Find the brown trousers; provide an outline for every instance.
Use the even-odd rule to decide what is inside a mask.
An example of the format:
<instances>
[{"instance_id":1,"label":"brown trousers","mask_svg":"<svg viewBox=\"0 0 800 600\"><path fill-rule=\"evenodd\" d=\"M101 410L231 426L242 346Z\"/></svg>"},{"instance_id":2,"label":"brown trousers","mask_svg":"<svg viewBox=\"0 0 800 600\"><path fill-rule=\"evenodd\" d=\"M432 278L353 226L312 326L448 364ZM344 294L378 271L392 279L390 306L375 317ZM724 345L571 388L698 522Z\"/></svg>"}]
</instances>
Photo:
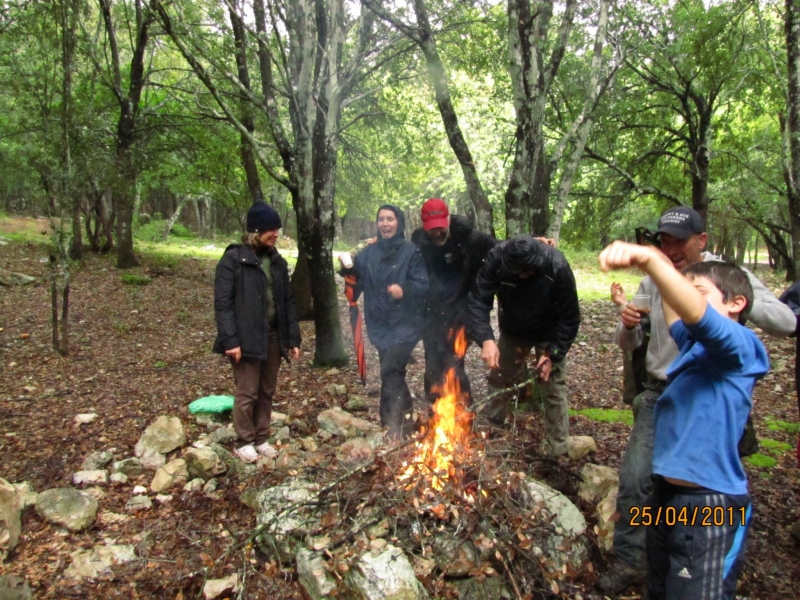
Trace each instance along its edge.
<instances>
[{"instance_id":1,"label":"brown trousers","mask_svg":"<svg viewBox=\"0 0 800 600\"><path fill-rule=\"evenodd\" d=\"M276 390L278 373L281 359L277 331L270 331L268 338L267 360L243 358L237 364L231 359L236 388L232 418L237 437L236 448L251 444L258 446L262 444L269 438L273 396Z\"/></svg>"}]
</instances>

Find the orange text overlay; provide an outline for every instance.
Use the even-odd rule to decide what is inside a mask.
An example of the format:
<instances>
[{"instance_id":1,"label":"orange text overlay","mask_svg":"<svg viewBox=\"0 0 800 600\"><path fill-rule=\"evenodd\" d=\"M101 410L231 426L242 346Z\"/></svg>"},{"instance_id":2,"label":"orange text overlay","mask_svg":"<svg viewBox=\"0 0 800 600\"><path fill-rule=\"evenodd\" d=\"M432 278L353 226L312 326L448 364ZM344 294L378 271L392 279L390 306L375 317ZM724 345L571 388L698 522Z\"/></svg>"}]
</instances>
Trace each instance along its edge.
<instances>
[{"instance_id":1,"label":"orange text overlay","mask_svg":"<svg viewBox=\"0 0 800 600\"><path fill-rule=\"evenodd\" d=\"M669 526L680 524L686 526L731 526L746 525L746 508L697 506L692 508L684 507L678 508L670 506L665 507L635 506L630 509L630 526L648 526L665 524Z\"/></svg>"}]
</instances>

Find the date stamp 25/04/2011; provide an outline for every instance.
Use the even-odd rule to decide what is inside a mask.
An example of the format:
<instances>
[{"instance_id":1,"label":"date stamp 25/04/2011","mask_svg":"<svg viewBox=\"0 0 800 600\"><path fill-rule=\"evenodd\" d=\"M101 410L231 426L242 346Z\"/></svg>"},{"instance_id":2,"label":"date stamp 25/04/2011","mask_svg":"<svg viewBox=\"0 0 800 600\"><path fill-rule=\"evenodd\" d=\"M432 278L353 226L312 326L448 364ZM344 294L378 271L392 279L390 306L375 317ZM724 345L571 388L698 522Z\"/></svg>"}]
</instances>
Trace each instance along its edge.
<instances>
[{"instance_id":1,"label":"date stamp 25/04/2011","mask_svg":"<svg viewBox=\"0 0 800 600\"><path fill-rule=\"evenodd\" d=\"M630 510L630 526L646 526L664 524L671 526L678 524L686 526L693 526L697 523L701 526L744 526L746 522L746 507L735 508L718 506L714 507L706 506L701 507L696 506L692 509L685 507L678 508L671 506L654 508L647 506L633 506Z\"/></svg>"}]
</instances>

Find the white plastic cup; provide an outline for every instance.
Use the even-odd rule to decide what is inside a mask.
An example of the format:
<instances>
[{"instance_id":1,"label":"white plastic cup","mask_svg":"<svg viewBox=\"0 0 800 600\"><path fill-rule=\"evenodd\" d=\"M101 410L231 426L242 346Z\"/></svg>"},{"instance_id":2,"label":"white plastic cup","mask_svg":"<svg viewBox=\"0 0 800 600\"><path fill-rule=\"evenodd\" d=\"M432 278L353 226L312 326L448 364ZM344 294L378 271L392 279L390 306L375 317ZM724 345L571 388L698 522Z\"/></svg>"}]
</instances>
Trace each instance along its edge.
<instances>
[{"instance_id":1,"label":"white plastic cup","mask_svg":"<svg viewBox=\"0 0 800 600\"><path fill-rule=\"evenodd\" d=\"M633 297L632 303L636 309L643 313L649 313L651 309L651 299L650 295L642 294L638 294Z\"/></svg>"},{"instance_id":2,"label":"white plastic cup","mask_svg":"<svg viewBox=\"0 0 800 600\"><path fill-rule=\"evenodd\" d=\"M349 269L353 267L353 261L352 256L348 253L344 253L339 255L339 259L341 263L344 268Z\"/></svg>"}]
</instances>

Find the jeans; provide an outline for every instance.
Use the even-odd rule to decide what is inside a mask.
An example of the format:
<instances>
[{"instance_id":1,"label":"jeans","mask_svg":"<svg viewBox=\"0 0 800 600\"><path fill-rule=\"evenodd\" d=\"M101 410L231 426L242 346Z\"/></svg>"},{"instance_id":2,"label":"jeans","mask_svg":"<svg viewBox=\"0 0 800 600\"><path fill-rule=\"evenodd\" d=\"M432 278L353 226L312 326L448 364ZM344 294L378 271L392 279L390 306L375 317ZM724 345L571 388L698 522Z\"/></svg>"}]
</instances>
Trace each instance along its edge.
<instances>
[{"instance_id":1,"label":"jeans","mask_svg":"<svg viewBox=\"0 0 800 600\"><path fill-rule=\"evenodd\" d=\"M621 517L615 524L613 545L616 556L630 566L644 571L646 567L645 527L631 525L632 509L642 507L646 502L653 488L651 479L654 438L654 410L656 401L663 391L664 386L663 382L652 384L633 400L634 423L620 469L620 478L617 502L617 510Z\"/></svg>"},{"instance_id":2,"label":"jeans","mask_svg":"<svg viewBox=\"0 0 800 600\"><path fill-rule=\"evenodd\" d=\"M411 416L413 404L410 392L405 379L407 366L416 342L407 342L391 346L385 350L379 352L381 383L381 391L379 411L381 424L389 428L389 435L404 438L412 433L413 423Z\"/></svg>"},{"instance_id":3,"label":"jeans","mask_svg":"<svg viewBox=\"0 0 800 600\"><path fill-rule=\"evenodd\" d=\"M445 373L452 367L460 384L461 392L467 406L470 404L470 385L465 371L464 358L458 358L454 350L454 333L464 325L459 320L447 319L442 315L435 315L427 320L423 334L423 341L425 357L424 387L427 402L433 404L439 397L432 392L432 387L443 384Z\"/></svg>"},{"instance_id":4,"label":"jeans","mask_svg":"<svg viewBox=\"0 0 800 600\"><path fill-rule=\"evenodd\" d=\"M237 437L236 446L240 447L248 444L261 445L269 438L273 396L276 390L278 374L281 358L277 330L271 330L268 335L267 360L243 358L236 364L231 358L236 388L232 418Z\"/></svg>"},{"instance_id":5,"label":"jeans","mask_svg":"<svg viewBox=\"0 0 800 600\"><path fill-rule=\"evenodd\" d=\"M499 369L493 370L488 377L488 387L489 395L498 394L489 399L484 407L479 411L481 416L498 425L502 425L508 413L509 402L513 401L514 391L499 393L506 388L530 379L527 363L529 353L534 349L537 360L542 355L547 343L538 344L516 339L501 331L498 343L500 355ZM538 378L534 384L535 394L542 397L545 429L545 453L552 456L566 455L569 451L568 434L569 423L566 387L567 358L553 364L552 372L547 383Z\"/></svg>"}]
</instances>

